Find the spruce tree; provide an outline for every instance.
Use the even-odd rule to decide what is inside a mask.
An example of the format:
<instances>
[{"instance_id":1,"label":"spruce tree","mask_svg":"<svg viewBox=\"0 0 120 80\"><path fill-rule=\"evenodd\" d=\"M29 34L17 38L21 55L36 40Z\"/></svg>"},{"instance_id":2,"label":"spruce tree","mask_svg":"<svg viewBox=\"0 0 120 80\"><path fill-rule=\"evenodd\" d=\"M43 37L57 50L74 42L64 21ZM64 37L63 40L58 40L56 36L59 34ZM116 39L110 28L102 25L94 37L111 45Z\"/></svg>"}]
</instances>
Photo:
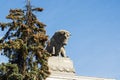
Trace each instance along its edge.
<instances>
[{"instance_id":1,"label":"spruce tree","mask_svg":"<svg viewBox=\"0 0 120 80\"><path fill-rule=\"evenodd\" d=\"M6 18L11 20L11 22L5 23L0 23L0 27L2 31L3 31L7 30L5 34L0 40L0 47L1 55L2 55L6 56L9 60L8 63L2 63L0 66L0 80L42 80L46 79L49 75L50 74L47 62L49 56L50 56L48 52L45 50L46 42L48 39L48 35L47 37L45 27L46 25L39 21L34 13L34 11L38 11L39 12L43 11L43 8L32 8L30 2L30 0L27 0L26 8L25 10L21 9L10 9L9 11L9 15L6 16Z\"/></svg>"}]
</instances>

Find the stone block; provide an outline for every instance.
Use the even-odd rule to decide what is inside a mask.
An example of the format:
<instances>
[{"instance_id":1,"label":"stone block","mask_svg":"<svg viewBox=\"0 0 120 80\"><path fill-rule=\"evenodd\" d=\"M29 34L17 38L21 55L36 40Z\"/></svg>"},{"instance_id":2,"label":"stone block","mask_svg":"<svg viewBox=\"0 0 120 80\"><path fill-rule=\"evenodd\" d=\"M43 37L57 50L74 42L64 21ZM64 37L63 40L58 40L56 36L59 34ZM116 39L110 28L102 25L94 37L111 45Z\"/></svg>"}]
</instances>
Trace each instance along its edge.
<instances>
[{"instance_id":1,"label":"stone block","mask_svg":"<svg viewBox=\"0 0 120 80\"><path fill-rule=\"evenodd\" d=\"M72 60L69 59L71 58L59 57L50 57L48 61L48 64L50 72L54 71L61 72L74 73L75 71Z\"/></svg>"}]
</instances>

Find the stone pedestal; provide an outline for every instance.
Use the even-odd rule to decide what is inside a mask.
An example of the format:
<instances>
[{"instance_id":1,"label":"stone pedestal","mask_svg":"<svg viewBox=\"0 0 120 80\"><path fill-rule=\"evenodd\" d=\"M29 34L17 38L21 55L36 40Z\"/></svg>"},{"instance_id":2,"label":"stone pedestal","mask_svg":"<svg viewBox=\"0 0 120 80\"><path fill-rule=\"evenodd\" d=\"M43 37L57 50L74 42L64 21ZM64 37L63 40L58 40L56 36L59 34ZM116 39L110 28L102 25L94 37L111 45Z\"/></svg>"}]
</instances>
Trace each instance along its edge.
<instances>
[{"instance_id":1,"label":"stone pedestal","mask_svg":"<svg viewBox=\"0 0 120 80\"><path fill-rule=\"evenodd\" d=\"M51 75L45 80L116 80L114 79L110 79L98 78L92 77L78 76L75 74L75 71L72 60L69 59L71 58L57 57L50 57L48 61L49 70L51 73Z\"/></svg>"},{"instance_id":2,"label":"stone pedestal","mask_svg":"<svg viewBox=\"0 0 120 80\"><path fill-rule=\"evenodd\" d=\"M58 57L50 57L48 61L48 64L50 72L60 72L73 73L75 72L73 65L72 59L71 61L70 58Z\"/></svg>"},{"instance_id":3,"label":"stone pedestal","mask_svg":"<svg viewBox=\"0 0 120 80\"><path fill-rule=\"evenodd\" d=\"M51 73L50 77L46 79L49 80L74 80L75 78L74 79L75 75L75 71L72 60L69 59L71 58L57 57L53 57L55 56L51 57L50 57L48 61L49 70Z\"/></svg>"}]
</instances>

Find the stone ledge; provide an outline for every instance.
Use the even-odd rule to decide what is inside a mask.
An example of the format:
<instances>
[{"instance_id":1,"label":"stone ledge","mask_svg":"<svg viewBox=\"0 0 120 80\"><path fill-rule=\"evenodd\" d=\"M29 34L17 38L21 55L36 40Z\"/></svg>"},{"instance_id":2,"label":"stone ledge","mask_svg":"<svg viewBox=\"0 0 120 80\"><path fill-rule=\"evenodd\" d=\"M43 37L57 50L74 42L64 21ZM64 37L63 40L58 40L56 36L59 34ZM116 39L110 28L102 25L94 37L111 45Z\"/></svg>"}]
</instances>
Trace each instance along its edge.
<instances>
[{"instance_id":1,"label":"stone ledge","mask_svg":"<svg viewBox=\"0 0 120 80\"><path fill-rule=\"evenodd\" d=\"M70 58L60 57L53 57L55 56L51 57L48 59L49 72L50 70L51 74L46 80L114 80L116 79L111 79L101 78L91 77L81 76L77 76L75 73L75 71L72 60Z\"/></svg>"},{"instance_id":2,"label":"stone ledge","mask_svg":"<svg viewBox=\"0 0 120 80\"><path fill-rule=\"evenodd\" d=\"M45 80L115 80L115 79L107 79L107 78L86 77L86 76L71 76L71 75L68 76L68 75L66 76L64 73L63 75L55 76L55 75L52 75ZM64 75L64 76L63 75Z\"/></svg>"}]
</instances>

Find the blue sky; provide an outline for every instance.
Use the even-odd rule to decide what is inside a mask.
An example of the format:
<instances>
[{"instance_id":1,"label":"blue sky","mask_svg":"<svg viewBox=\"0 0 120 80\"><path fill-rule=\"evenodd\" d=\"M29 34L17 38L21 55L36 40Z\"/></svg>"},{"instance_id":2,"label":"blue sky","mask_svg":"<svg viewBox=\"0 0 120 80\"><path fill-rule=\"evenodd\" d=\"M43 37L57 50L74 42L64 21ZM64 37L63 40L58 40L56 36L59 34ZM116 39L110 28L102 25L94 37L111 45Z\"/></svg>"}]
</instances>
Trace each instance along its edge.
<instances>
[{"instance_id":1,"label":"blue sky","mask_svg":"<svg viewBox=\"0 0 120 80\"><path fill-rule=\"evenodd\" d=\"M47 25L46 30L47 30L47 34L51 37L54 33L55 31L63 29L70 31L72 35L69 40L68 44L66 47L67 55L73 60L75 69L76 69L76 74L83 76L101 77L108 78L113 78L120 79L120 0L31 0L33 7L37 7L39 6L44 8L44 11L41 13L36 13L40 21L46 24ZM1 10L0 17L0 22L6 22L5 16L8 14L8 10L12 8L25 8L24 6L26 1L24 0L0 0L0 12ZM0 32L0 38L4 33L5 32ZM0 62L5 59L0 57Z\"/></svg>"}]
</instances>

